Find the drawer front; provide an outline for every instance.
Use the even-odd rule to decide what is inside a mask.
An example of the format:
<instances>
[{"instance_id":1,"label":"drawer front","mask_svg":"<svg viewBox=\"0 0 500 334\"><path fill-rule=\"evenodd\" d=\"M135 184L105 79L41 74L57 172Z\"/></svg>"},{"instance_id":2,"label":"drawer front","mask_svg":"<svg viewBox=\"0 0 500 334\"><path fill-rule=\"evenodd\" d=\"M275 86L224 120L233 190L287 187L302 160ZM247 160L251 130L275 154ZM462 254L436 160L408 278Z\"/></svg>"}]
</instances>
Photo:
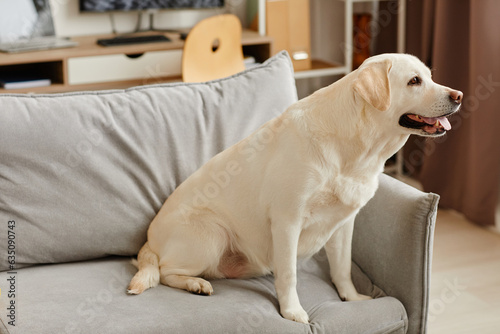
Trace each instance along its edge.
<instances>
[{"instance_id":1,"label":"drawer front","mask_svg":"<svg viewBox=\"0 0 500 334\"><path fill-rule=\"evenodd\" d=\"M171 51L154 51L145 53L139 56L129 56L122 54L72 58L68 59L68 80L70 85L85 84L107 82L143 79L145 84L153 84L158 82L162 78L181 75L181 66L182 50L173 50Z\"/></svg>"}]
</instances>

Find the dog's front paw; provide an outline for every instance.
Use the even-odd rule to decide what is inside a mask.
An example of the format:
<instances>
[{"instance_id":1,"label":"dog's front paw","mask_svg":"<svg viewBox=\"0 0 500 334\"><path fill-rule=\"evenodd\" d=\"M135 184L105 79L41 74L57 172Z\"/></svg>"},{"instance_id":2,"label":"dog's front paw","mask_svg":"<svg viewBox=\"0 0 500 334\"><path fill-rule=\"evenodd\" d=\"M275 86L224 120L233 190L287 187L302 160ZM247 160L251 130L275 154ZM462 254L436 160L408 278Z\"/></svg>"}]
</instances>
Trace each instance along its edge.
<instances>
[{"instance_id":1,"label":"dog's front paw","mask_svg":"<svg viewBox=\"0 0 500 334\"><path fill-rule=\"evenodd\" d=\"M284 318L301 323L308 324L309 322L309 318L307 312L300 306L297 307L284 309L285 310L281 310L281 313Z\"/></svg>"}]
</instances>

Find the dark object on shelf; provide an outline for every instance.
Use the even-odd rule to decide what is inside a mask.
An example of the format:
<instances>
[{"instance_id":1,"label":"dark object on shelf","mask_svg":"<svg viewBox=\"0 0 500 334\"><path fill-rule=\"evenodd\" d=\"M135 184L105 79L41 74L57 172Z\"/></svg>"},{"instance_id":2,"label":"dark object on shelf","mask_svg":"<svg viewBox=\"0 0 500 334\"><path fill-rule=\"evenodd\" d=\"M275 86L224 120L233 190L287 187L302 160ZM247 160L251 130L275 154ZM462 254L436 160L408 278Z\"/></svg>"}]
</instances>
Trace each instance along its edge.
<instances>
[{"instance_id":1,"label":"dark object on shelf","mask_svg":"<svg viewBox=\"0 0 500 334\"><path fill-rule=\"evenodd\" d=\"M125 45L142 44L146 43L167 42L172 41L167 37L163 35L147 35L145 36L119 37L108 39L101 39L97 40L97 44L104 46L118 46Z\"/></svg>"},{"instance_id":2,"label":"dark object on shelf","mask_svg":"<svg viewBox=\"0 0 500 334\"><path fill-rule=\"evenodd\" d=\"M225 4L225 0L146 0L148 1L140 0L116 0L112 1L106 0L79 0L80 12L98 12L121 11L141 11L150 10L173 9L193 9L216 8L222 8Z\"/></svg>"},{"instance_id":3,"label":"dark object on shelf","mask_svg":"<svg viewBox=\"0 0 500 334\"><path fill-rule=\"evenodd\" d=\"M353 33L353 69L358 68L363 62L365 60L370 57L371 31L370 27L371 19L371 14L354 14L353 19L354 30Z\"/></svg>"}]
</instances>

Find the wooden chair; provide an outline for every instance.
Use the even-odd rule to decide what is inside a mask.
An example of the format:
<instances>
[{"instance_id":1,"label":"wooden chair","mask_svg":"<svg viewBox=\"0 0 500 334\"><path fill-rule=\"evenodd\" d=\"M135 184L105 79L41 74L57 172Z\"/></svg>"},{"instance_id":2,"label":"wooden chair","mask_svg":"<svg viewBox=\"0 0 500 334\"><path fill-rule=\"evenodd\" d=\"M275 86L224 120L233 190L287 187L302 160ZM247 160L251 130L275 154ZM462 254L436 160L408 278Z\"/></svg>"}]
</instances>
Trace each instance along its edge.
<instances>
[{"instance_id":1,"label":"wooden chair","mask_svg":"<svg viewBox=\"0 0 500 334\"><path fill-rule=\"evenodd\" d=\"M183 50L182 63L182 77L184 82L200 82L212 80L229 76L244 70L243 52L241 44L241 24L239 20L235 15L229 14L224 14L211 17L203 20L196 24L187 36Z\"/></svg>"}]
</instances>

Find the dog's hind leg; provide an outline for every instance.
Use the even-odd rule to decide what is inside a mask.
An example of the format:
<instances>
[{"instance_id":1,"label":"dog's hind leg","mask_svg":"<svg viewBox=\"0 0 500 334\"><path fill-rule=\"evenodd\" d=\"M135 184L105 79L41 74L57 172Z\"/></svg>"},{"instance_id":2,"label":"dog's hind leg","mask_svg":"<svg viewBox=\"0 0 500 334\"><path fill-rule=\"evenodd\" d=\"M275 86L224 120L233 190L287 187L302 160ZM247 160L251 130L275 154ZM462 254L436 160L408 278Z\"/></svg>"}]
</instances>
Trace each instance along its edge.
<instances>
[{"instance_id":1,"label":"dog's hind leg","mask_svg":"<svg viewBox=\"0 0 500 334\"><path fill-rule=\"evenodd\" d=\"M209 295L213 294L213 289L211 283L199 277L188 276L186 275L166 274L164 275L162 274L160 279L162 284L172 287L185 290L196 294Z\"/></svg>"},{"instance_id":2,"label":"dog's hind leg","mask_svg":"<svg viewBox=\"0 0 500 334\"><path fill-rule=\"evenodd\" d=\"M139 252L137 262L137 264L133 263L138 267L138 272L135 274L130 283L127 292L129 294L140 294L145 290L149 288L157 286L160 280L160 274L159 269L158 258L156 254L152 252L149 246L149 242L146 242Z\"/></svg>"},{"instance_id":3,"label":"dog's hind leg","mask_svg":"<svg viewBox=\"0 0 500 334\"><path fill-rule=\"evenodd\" d=\"M199 276L208 277L221 277L217 270L217 266L220 256L219 247L222 251L225 245L223 240L216 241L216 236L208 234L199 235L194 239L192 233L184 237L183 242L176 242L172 240L168 244L160 259L160 282L165 285L176 288L186 290L193 293L207 295L211 295L213 291L211 284Z\"/></svg>"},{"instance_id":4,"label":"dog's hind leg","mask_svg":"<svg viewBox=\"0 0 500 334\"><path fill-rule=\"evenodd\" d=\"M210 264L216 259L210 257L210 251L204 252L200 247L196 253L192 249L183 249L181 247L170 252L166 255L162 257L160 264L160 282L165 285L175 288L186 290L193 293L207 295L213 294L213 289L210 283L201 277L209 271ZM208 276L214 277L214 274Z\"/></svg>"},{"instance_id":5,"label":"dog's hind leg","mask_svg":"<svg viewBox=\"0 0 500 334\"><path fill-rule=\"evenodd\" d=\"M189 221L181 220L179 216L170 218L178 223L171 225L168 231L168 239L164 243L159 255L160 277L160 282L165 285L198 294L211 295L213 291L211 284L203 278L224 278L218 267L221 258L229 243L229 238L222 219L211 211L200 210L192 214Z\"/></svg>"}]
</instances>

